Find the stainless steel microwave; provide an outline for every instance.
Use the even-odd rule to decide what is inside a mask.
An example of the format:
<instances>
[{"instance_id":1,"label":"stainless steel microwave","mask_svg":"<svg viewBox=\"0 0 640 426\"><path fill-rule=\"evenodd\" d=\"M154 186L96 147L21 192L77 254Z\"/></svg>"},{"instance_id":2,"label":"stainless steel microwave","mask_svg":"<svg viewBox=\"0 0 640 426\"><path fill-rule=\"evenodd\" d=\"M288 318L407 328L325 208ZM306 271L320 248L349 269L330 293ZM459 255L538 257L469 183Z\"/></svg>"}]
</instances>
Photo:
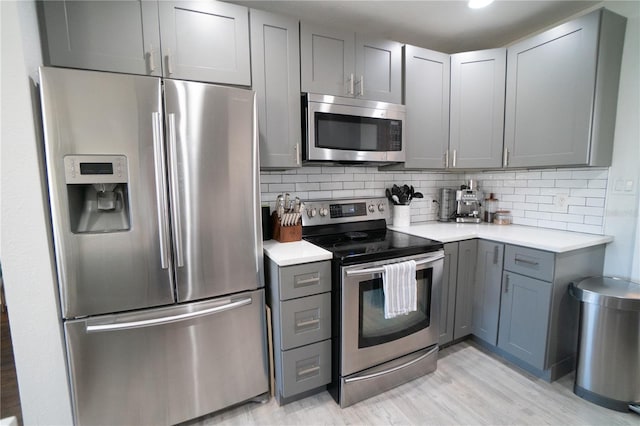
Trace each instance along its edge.
<instances>
[{"instance_id":1,"label":"stainless steel microwave","mask_svg":"<svg viewBox=\"0 0 640 426\"><path fill-rule=\"evenodd\" d=\"M303 153L305 162L315 162L382 163L401 162L405 161L405 138L404 134L405 106L396 104L333 96L304 93L303 98L303 129L305 137Z\"/></svg>"}]
</instances>

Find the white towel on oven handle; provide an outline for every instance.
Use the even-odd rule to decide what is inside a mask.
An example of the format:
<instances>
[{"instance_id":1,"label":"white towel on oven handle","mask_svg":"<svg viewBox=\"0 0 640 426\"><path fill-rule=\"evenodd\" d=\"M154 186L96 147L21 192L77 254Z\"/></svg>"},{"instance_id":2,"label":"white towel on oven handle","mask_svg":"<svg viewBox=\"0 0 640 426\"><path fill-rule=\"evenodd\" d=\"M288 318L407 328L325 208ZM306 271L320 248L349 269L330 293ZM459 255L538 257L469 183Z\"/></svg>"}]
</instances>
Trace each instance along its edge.
<instances>
[{"instance_id":1,"label":"white towel on oven handle","mask_svg":"<svg viewBox=\"0 0 640 426\"><path fill-rule=\"evenodd\" d=\"M384 270L382 275L384 298L384 313L385 319L390 319L400 315L404 315L417 310L417 293L416 270L416 263L413 259L408 261L402 262L387 265L383 265Z\"/></svg>"}]
</instances>

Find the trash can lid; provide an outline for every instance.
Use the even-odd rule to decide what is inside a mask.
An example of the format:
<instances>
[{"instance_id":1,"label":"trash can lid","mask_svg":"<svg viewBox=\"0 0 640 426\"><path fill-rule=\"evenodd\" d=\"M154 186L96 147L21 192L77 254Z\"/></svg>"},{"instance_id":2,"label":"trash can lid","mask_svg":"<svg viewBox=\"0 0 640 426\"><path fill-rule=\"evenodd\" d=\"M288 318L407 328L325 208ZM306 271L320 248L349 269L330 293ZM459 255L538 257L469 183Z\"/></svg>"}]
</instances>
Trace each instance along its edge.
<instances>
[{"instance_id":1,"label":"trash can lid","mask_svg":"<svg viewBox=\"0 0 640 426\"><path fill-rule=\"evenodd\" d=\"M572 283L570 287L570 293L576 298L582 302L601 305L613 309L640 311L640 284L630 281L613 277L604 277L592 277L584 279L577 284Z\"/></svg>"}]
</instances>

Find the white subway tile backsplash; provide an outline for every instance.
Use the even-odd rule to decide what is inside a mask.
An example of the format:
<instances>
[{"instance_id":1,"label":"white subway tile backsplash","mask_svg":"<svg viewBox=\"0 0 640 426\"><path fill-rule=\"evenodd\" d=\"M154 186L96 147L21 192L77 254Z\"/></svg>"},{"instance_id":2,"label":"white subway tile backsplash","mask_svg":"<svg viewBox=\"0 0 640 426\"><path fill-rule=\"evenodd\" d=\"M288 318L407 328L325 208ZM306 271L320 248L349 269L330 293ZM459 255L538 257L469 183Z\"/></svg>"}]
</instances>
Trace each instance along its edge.
<instances>
[{"instance_id":1,"label":"white subway tile backsplash","mask_svg":"<svg viewBox=\"0 0 640 426\"><path fill-rule=\"evenodd\" d=\"M590 189L572 188L570 192L571 196L590 197L597 197L604 198L606 195L606 190L604 189Z\"/></svg>"},{"instance_id":2,"label":"white subway tile backsplash","mask_svg":"<svg viewBox=\"0 0 640 426\"><path fill-rule=\"evenodd\" d=\"M332 175L326 174L327 175L320 174L314 175L316 174L312 175L308 175L308 182L331 182L332 180Z\"/></svg>"},{"instance_id":3,"label":"white subway tile backsplash","mask_svg":"<svg viewBox=\"0 0 640 426\"><path fill-rule=\"evenodd\" d=\"M570 179L568 180L556 180L556 182L555 186L558 188L587 188L587 180Z\"/></svg>"},{"instance_id":4,"label":"white subway tile backsplash","mask_svg":"<svg viewBox=\"0 0 640 426\"><path fill-rule=\"evenodd\" d=\"M556 169L512 171L499 171L464 173L401 171L380 171L374 166L306 166L284 172L266 171L261 173L261 183L262 201L274 208L276 195L287 192L306 200L352 197L383 197L385 189L394 185L412 185L426 197L422 200L416 198L411 206L411 223L438 220L437 208L432 208L431 201L439 199L439 188L457 189L471 178L475 179L485 198L492 192L499 201L499 208L510 210L515 224L602 234L608 169L604 168ZM557 195L564 195L564 200L559 199Z\"/></svg>"},{"instance_id":5,"label":"white subway tile backsplash","mask_svg":"<svg viewBox=\"0 0 640 426\"><path fill-rule=\"evenodd\" d=\"M603 198L586 198L586 206L597 207L604 207L605 203L605 199Z\"/></svg>"},{"instance_id":6,"label":"white subway tile backsplash","mask_svg":"<svg viewBox=\"0 0 640 426\"><path fill-rule=\"evenodd\" d=\"M275 192L279 193L288 192L293 192L295 189L295 184L289 183L287 184L269 184L269 192Z\"/></svg>"},{"instance_id":7,"label":"white subway tile backsplash","mask_svg":"<svg viewBox=\"0 0 640 426\"><path fill-rule=\"evenodd\" d=\"M320 189L323 190L342 190L343 188L342 182L321 182L320 185Z\"/></svg>"},{"instance_id":8,"label":"white subway tile backsplash","mask_svg":"<svg viewBox=\"0 0 640 426\"><path fill-rule=\"evenodd\" d=\"M298 183L307 182L308 180L308 176L303 174L296 174L294 175L283 175L282 178L282 183Z\"/></svg>"},{"instance_id":9,"label":"white subway tile backsplash","mask_svg":"<svg viewBox=\"0 0 640 426\"><path fill-rule=\"evenodd\" d=\"M550 204L554 201L552 196L543 196L527 195L526 198L526 202L529 203L537 203Z\"/></svg>"},{"instance_id":10,"label":"white subway tile backsplash","mask_svg":"<svg viewBox=\"0 0 640 426\"><path fill-rule=\"evenodd\" d=\"M574 214L589 215L594 216L598 216L602 217L604 214L604 208L600 207L589 207L577 206L569 205L569 213Z\"/></svg>"},{"instance_id":11,"label":"white subway tile backsplash","mask_svg":"<svg viewBox=\"0 0 640 426\"><path fill-rule=\"evenodd\" d=\"M588 188L591 188L602 189L607 187L607 180L601 179L597 179L599 180L589 180L588 183Z\"/></svg>"}]
</instances>

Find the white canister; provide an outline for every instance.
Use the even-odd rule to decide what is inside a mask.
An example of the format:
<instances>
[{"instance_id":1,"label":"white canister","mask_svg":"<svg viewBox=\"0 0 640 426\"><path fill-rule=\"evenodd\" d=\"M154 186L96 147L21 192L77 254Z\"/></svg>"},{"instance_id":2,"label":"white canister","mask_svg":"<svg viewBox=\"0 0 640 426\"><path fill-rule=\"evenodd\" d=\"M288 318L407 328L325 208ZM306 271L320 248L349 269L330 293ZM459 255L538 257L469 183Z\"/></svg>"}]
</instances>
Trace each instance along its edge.
<instances>
[{"instance_id":1,"label":"white canister","mask_svg":"<svg viewBox=\"0 0 640 426\"><path fill-rule=\"evenodd\" d=\"M393 205L393 226L410 226L410 205Z\"/></svg>"}]
</instances>

